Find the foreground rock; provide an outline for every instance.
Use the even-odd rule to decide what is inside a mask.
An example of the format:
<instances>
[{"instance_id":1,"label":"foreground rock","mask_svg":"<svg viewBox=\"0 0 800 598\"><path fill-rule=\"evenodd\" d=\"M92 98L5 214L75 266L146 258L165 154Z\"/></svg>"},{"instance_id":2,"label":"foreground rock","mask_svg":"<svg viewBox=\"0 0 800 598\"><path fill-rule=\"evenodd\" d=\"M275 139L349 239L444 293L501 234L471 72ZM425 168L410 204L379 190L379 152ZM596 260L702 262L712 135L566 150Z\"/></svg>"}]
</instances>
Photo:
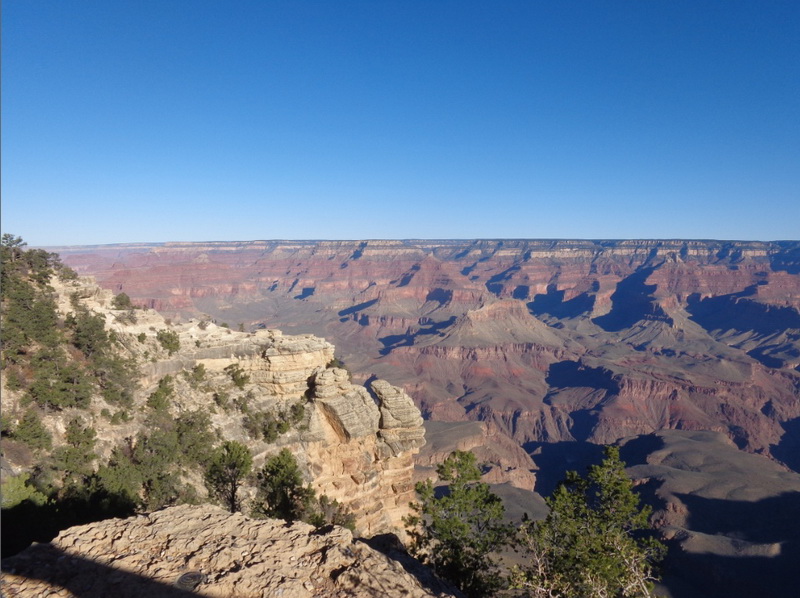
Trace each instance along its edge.
<instances>
[{"instance_id":1,"label":"foreground rock","mask_svg":"<svg viewBox=\"0 0 800 598\"><path fill-rule=\"evenodd\" d=\"M3 563L3 595L11 597L67 597L186 596L193 595L238 598L283 596L287 598L404 596L411 598L456 596L426 570L418 566L413 576L397 561L354 539L348 530L336 526L322 533L303 523L288 524L278 520L255 520L211 506L180 506L124 520L116 519L64 530L52 543L35 545Z\"/></svg>"}]
</instances>

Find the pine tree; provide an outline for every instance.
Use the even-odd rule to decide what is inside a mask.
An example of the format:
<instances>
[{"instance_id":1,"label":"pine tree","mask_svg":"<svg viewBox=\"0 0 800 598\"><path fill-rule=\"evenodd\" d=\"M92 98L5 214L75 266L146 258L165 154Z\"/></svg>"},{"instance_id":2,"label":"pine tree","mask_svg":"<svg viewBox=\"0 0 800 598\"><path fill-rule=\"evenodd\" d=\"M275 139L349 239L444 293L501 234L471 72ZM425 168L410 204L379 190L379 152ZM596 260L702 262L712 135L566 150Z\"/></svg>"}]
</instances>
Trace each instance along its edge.
<instances>
[{"instance_id":1,"label":"pine tree","mask_svg":"<svg viewBox=\"0 0 800 598\"><path fill-rule=\"evenodd\" d=\"M211 494L217 497L232 513L241 509L241 503L238 497L238 490L246 477L250 472L252 465L252 456L247 447L235 441L227 441L213 453L206 471L205 480Z\"/></svg>"},{"instance_id":2,"label":"pine tree","mask_svg":"<svg viewBox=\"0 0 800 598\"><path fill-rule=\"evenodd\" d=\"M437 469L440 479L449 483L448 493L438 496L431 480L418 483L415 488L421 502L410 504L416 514L404 520L412 541L411 553L433 568L438 575L452 582L469 596L489 596L502 587L503 581L498 566L491 553L501 550L511 536L511 527L503 523L504 507L500 498L491 492L488 484L479 482L481 472L472 453L456 450Z\"/></svg>"},{"instance_id":3,"label":"pine tree","mask_svg":"<svg viewBox=\"0 0 800 598\"><path fill-rule=\"evenodd\" d=\"M316 496L311 486L303 484L303 477L296 460L288 449L282 449L278 455L271 457L258 474L258 492L257 501L253 510L254 516L280 518L290 522L297 520L308 521L313 519L316 512Z\"/></svg>"},{"instance_id":4,"label":"pine tree","mask_svg":"<svg viewBox=\"0 0 800 598\"><path fill-rule=\"evenodd\" d=\"M514 570L512 577L513 586L527 590L532 598L573 598L652 597L652 582L657 579L654 567L664 557L665 547L648 534L650 507L639 507L639 497L633 492L631 480L626 476L618 447L605 447L605 458L601 464L590 467L587 478L570 471L547 503L551 511L543 521L530 521L523 524L519 532L520 544L528 558L528 566Z\"/></svg>"}]
</instances>

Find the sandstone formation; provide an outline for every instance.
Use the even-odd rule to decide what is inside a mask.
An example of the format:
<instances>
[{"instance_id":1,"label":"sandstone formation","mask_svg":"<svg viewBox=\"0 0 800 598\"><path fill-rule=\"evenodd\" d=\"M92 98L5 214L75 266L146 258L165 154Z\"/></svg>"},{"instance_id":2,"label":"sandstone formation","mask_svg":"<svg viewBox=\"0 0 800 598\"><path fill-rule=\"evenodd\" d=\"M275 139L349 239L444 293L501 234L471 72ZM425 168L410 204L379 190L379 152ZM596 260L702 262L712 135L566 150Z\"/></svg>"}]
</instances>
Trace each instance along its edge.
<instances>
[{"instance_id":1,"label":"sandstone formation","mask_svg":"<svg viewBox=\"0 0 800 598\"><path fill-rule=\"evenodd\" d=\"M197 410L211 414L211 422L221 439L243 442L252 452L256 469L284 447L290 449L317 493L339 502L355 514L357 532L368 535L386 532L402 532L402 517L410 513L408 505L413 499L413 457L425 443L421 413L404 391L378 379L371 382L370 389L351 382L349 371L333 367L334 345L311 335L285 335L277 330L261 329L251 333L237 332L200 319L173 326L154 310L135 310L132 316L110 306L114 295L85 278L74 281L53 280L57 305L64 316L72 311L71 297L77 294L86 308L103 317L122 349L140 363L141 383L127 421L108 424L108 405L98 397L93 400L88 416L97 432L95 451L102 461L108 458L113 448L135 439L147 419L147 399L163 376L171 376L175 391L168 408L173 415ZM277 416L295 405L303 405L303 418L272 442L246 426L247 416L264 412ZM12 474L27 472L34 462L25 447L4 439L7 454L2 466ZM76 415L85 420L88 414L68 409L44 414L44 423L54 437L56 447L63 443L67 422ZM158 334L167 329L180 339L180 348L171 354L158 342ZM16 413L24 395L4 389L4 413ZM201 477L188 478L202 499L207 493ZM233 384L229 368L235 368L248 378L241 386ZM190 382L189 373L201 365L205 373L202 383ZM246 484L242 491L246 503L255 496L255 488Z\"/></svg>"},{"instance_id":2,"label":"sandstone formation","mask_svg":"<svg viewBox=\"0 0 800 598\"><path fill-rule=\"evenodd\" d=\"M312 526L298 522L290 525L278 520L255 520L208 505L175 507L128 519L114 519L64 530L49 544L35 545L3 563L2 593L9 598L70 597L78 598L196 596L235 598L313 598L404 596L411 598L456 596L429 572L418 566L410 573L397 561L353 538L348 530L337 526L316 532Z\"/></svg>"},{"instance_id":3,"label":"sandstone formation","mask_svg":"<svg viewBox=\"0 0 800 598\"><path fill-rule=\"evenodd\" d=\"M747 451L768 454L797 469L796 446L800 413L800 242L484 240L480 241L421 241L178 243L58 249L66 262L82 273L95 274L102 286L185 319L207 313L218 320L316 334L333 340L358 381L375 375L407 390L428 420L484 420L518 444L531 449L543 442L573 441L610 442L625 436L675 428L721 431Z\"/></svg>"}]
</instances>

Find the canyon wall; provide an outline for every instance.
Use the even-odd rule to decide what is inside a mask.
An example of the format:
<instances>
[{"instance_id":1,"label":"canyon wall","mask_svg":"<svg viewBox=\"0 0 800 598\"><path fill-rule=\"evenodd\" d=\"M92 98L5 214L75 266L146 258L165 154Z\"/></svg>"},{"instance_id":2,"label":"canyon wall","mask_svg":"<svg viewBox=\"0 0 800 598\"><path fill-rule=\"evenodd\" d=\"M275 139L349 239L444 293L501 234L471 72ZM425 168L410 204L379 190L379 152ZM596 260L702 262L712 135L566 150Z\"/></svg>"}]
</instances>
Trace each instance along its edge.
<instances>
[{"instance_id":1,"label":"canyon wall","mask_svg":"<svg viewBox=\"0 0 800 598\"><path fill-rule=\"evenodd\" d=\"M793 449L800 437L800 242L493 240L465 241L261 241L54 248L78 273L95 275L103 287L184 320L204 317L254 330L264 327L331 338L357 382L380 377L410 393L428 420L480 420L529 450L544 442L573 441L610 442L625 436L672 428L723 432L744 450L771 456L796 469L800 464Z\"/></svg>"},{"instance_id":2,"label":"canyon wall","mask_svg":"<svg viewBox=\"0 0 800 598\"><path fill-rule=\"evenodd\" d=\"M402 518L410 513L409 504L415 497L413 486L413 457L426 442L422 416L408 394L382 380L374 379L366 385L351 382L349 371L334 366L334 345L313 335L285 335L279 330L236 331L200 320L172 324L152 309L125 310L113 309L113 292L98 288L90 278L64 281L53 278L51 283L58 312L64 317L75 309L75 303L103 318L120 351L138 363L139 387L129 408L118 409L96 395L86 409L43 410L41 417L57 448L64 445L67 423L76 416L97 431L95 452L104 463L115 448L133 445L141 431L146 431L152 408L148 399L167 375L172 389L167 408L172 417L194 412L210 415L210 425L219 440L234 440L245 444L252 454L255 471L282 449L289 449L316 493L337 501L354 514L356 531L367 536L388 532L402 533ZM3 474L29 473L37 462L24 446L4 437ZM3 414L14 421L26 409L25 391L10 389L3 370ZM261 424L247 425L262 413L287 422L293 406L300 415L272 439L263 434ZM204 500L207 491L200 476L189 471L186 479ZM164 331L175 335L180 347L169 351L158 339ZM246 511L256 493L252 479L242 489ZM126 413L123 419L113 419L109 409ZM197 379L191 375L198 367L203 374ZM238 383L232 372L240 374Z\"/></svg>"}]
</instances>

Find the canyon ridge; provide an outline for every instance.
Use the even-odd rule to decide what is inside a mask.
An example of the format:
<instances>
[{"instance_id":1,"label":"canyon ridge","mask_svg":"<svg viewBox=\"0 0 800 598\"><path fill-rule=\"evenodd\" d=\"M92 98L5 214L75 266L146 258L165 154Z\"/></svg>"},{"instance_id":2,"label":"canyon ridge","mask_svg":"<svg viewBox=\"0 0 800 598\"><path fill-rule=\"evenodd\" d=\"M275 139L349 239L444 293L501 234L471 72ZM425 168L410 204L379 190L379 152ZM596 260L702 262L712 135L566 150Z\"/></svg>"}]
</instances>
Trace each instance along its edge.
<instances>
[{"instance_id":1,"label":"canyon ridge","mask_svg":"<svg viewBox=\"0 0 800 598\"><path fill-rule=\"evenodd\" d=\"M444 422L481 421L486 455L502 472L529 469L528 455L546 443L570 441L609 443L628 436L672 429L716 431L728 436L740 449L772 458L797 471L800 466L800 304L800 242L500 240L370 241L271 241L141 244L51 248L81 275L93 275L102 286L176 319L203 318L248 330L278 328L292 334L311 333L330 340L357 382L380 378L409 392L427 420Z\"/></svg>"}]
</instances>

